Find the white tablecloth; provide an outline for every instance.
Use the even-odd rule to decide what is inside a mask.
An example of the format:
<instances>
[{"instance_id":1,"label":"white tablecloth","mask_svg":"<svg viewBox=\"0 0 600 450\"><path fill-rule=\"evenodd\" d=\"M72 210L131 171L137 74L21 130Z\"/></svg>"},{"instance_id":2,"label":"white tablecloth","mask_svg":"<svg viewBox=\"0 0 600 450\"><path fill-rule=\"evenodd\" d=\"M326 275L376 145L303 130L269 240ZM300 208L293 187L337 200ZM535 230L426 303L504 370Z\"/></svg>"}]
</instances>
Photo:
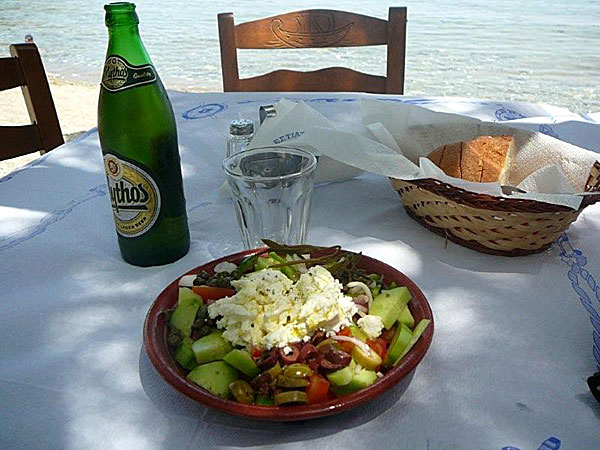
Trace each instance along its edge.
<instances>
[{"instance_id":1,"label":"white tablecloth","mask_svg":"<svg viewBox=\"0 0 600 450\"><path fill-rule=\"evenodd\" d=\"M279 94L170 94L177 119L192 244L189 254L172 265L142 269L125 264L119 256L96 129L0 180L0 363L0 449L205 449L209 448L486 449L600 449L600 405L591 397L584 380L600 367L600 253L599 248L600 206L589 207L553 248L542 254L510 259L485 255L448 243L408 218L387 179L369 173L349 181L317 186L314 195L309 241L316 244L336 244L374 256L403 271L421 287L433 309L436 325L433 343L404 396L395 402L375 401L342 415L299 423L263 423L240 419L201 406L177 393L158 376L148 360L142 344L142 326L147 309L164 286L189 269L239 248L239 237L231 202L216 193L224 178L219 166L224 154L228 122L240 115L258 120L258 106L278 101ZM384 97L390 101L407 101L440 111L455 112L487 120L505 121L553 135L586 148L600 152L600 124L557 107L457 98ZM359 121L358 94L290 94L286 98L307 100L310 105L334 120Z\"/></svg>"}]
</instances>

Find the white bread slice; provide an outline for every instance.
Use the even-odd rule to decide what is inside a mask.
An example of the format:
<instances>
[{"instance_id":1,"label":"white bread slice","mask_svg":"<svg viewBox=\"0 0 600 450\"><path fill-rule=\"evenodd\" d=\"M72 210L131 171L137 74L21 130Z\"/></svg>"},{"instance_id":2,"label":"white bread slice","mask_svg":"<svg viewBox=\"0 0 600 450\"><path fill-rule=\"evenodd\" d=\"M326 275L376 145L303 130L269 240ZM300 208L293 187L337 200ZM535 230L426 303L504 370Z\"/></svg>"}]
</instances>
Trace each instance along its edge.
<instances>
[{"instance_id":1,"label":"white bread slice","mask_svg":"<svg viewBox=\"0 0 600 450\"><path fill-rule=\"evenodd\" d=\"M428 157L449 176L476 182L498 182L503 185L507 183L509 169L515 154L514 138L510 136L481 136L472 140L443 146L430 153Z\"/></svg>"}]
</instances>

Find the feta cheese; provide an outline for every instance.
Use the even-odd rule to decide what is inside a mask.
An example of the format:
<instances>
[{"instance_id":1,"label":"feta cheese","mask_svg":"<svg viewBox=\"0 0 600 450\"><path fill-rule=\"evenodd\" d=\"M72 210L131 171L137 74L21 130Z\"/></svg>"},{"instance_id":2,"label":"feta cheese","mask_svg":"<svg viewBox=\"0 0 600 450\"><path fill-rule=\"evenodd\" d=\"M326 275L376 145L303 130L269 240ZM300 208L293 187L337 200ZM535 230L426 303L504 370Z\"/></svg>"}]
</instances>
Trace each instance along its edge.
<instances>
[{"instance_id":1,"label":"feta cheese","mask_svg":"<svg viewBox=\"0 0 600 450\"><path fill-rule=\"evenodd\" d=\"M292 353L293 351L291 347L286 345L286 346L283 347L283 353L286 355L288 355Z\"/></svg>"},{"instance_id":2,"label":"feta cheese","mask_svg":"<svg viewBox=\"0 0 600 450\"><path fill-rule=\"evenodd\" d=\"M357 311L357 307L350 297L343 295L341 284L324 267L316 266L309 269L307 273L301 275L296 285L280 271L267 269L251 273L232 283L237 292L234 296L224 298L208 306L209 317L213 319L222 316L217 322L217 327L224 330L223 337L235 345L250 347L254 345L268 349L275 347L285 347L288 343L304 340L319 329L334 333L351 323L351 318Z\"/></svg>"},{"instance_id":3,"label":"feta cheese","mask_svg":"<svg viewBox=\"0 0 600 450\"><path fill-rule=\"evenodd\" d=\"M185 275L180 278L179 283L179 287L187 287L192 288L194 285L194 280L196 279L197 275Z\"/></svg>"},{"instance_id":4,"label":"feta cheese","mask_svg":"<svg viewBox=\"0 0 600 450\"><path fill-rule=\"evenodd\" d=\"M237 269L237 265L233 263L227 261L223 261L215 266L214 268L214 272L216 273L220 273L224 272L226 273L230 273L236 270Z\"/></svg>"},{"instance_id":5,"label":"feta cheese","mask_svg":"<svg viewBox=\"0 0 600 450\"><path fill-rule=\"evenodd\" d=\"M365 315L364 317L360 318L357 322L358 327L370 338L373 339L379 337L384 327L384 325L380 317L373 315Z\"/></svg>"}]
</instances>

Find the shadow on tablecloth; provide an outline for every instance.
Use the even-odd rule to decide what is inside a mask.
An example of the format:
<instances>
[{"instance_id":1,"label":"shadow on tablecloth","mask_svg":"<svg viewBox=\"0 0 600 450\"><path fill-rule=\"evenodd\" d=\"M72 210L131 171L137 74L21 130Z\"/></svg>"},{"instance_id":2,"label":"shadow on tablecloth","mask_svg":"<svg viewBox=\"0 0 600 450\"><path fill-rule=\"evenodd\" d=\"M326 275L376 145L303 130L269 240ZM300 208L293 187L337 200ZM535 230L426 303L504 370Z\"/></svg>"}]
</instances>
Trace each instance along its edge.
<instances>
[{"instance_id":1,"label":"shadow on tablecloth","mask_svg":"<svg viewBox=\"0 0 600 450\"><path fill-rule=\"evenodd\" d=\"M146 394L155 407L164 414L172 419L176 416L182 416L203 422L212 429L211 436L214 445L233 445L245 447L312 440L330 435L365 424L375 419L396 404L411 382L415 371L395 387L384 395L352 410L328 417L294 422L271 422L248 419L232 415L206 407L184 396L163 380L151 364L142 345L139 361L139 373L142 386Z\"/></svg>"}]
</instances>

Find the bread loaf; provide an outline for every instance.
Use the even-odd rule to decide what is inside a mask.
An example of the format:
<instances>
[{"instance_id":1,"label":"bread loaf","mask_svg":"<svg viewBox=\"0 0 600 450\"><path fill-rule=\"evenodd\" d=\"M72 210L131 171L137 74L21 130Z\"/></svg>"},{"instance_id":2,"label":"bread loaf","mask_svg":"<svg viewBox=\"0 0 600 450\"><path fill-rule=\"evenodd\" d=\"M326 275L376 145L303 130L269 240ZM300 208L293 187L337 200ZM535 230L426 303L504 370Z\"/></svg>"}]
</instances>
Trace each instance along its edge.
<instances>
[{"instance_id":1,"label":"bread loaf","mask_svg":"<svg viewBox=\"0 0 600 450\"><path fill-rule=\"evenodd\" d=\"M431 152L427 157L443 170L447 175L469 181L480 182L497 182L507 185L508 169L514 158L515 150L514 138L510 136L481 136L469 141L445 145Z\"/></svg>"}]
</instances>

